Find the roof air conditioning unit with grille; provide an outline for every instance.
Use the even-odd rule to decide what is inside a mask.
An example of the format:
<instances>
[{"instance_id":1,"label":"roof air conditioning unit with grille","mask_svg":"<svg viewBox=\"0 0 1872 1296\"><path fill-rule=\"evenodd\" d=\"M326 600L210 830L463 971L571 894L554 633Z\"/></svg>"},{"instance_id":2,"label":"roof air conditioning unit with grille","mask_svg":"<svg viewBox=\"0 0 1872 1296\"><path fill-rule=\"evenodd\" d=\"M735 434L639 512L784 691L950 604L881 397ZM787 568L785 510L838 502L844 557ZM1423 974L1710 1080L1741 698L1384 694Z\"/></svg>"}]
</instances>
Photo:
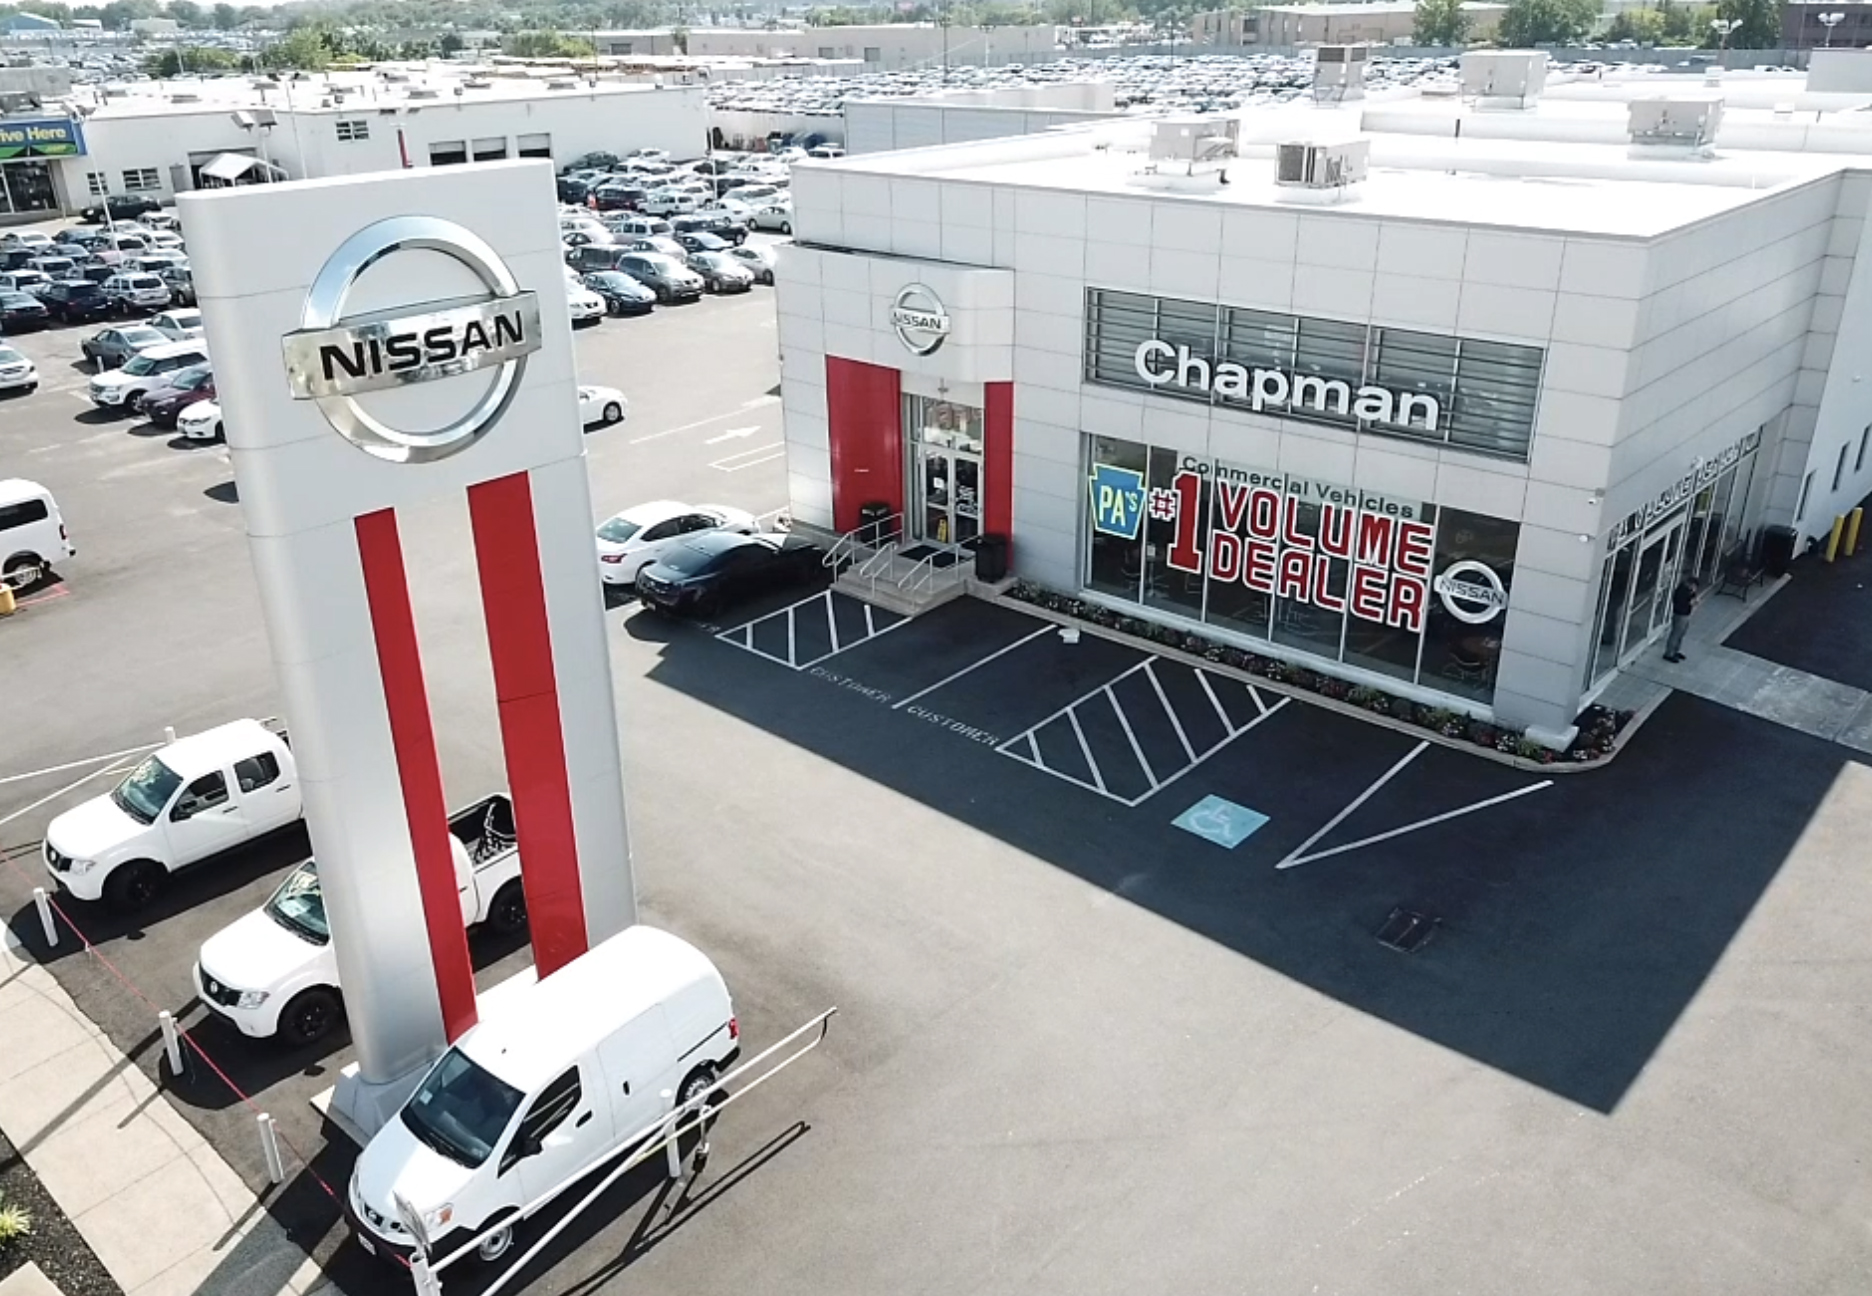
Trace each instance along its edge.
<instances>
[{"instance_id":1,"label":"roof air conditioning unit with grille","mask_svg":"<svg viewBox=\"0 0 1872 1296\"><path fill-rule=\"evenodd\" d=\"M1706 156L1713 147L1721 122L1724 101L1720 98L1657 97L1630 101L1628 126L1633 148L1646 150L1669 149L1700 156Z\"/></svg>"},{"instance_id":2,"label":"roof air conditioning unit with grille","mask_svg":"<svg viewBox=\"0 0 1872 1296\"><path fill-rule=\"evenodd\" d=\"M1313 77L1313 91L1316 102L1334 102L1363 99L1365 87L1365 73L1369 51L1368 47L1361 45L1323 45L1318 48Z\"/></svg>"},{"instance_id":3,"label":"roof air conditioning unit with grille","mask_svg":"<svg viewBox=\"0 0 1872 1296\"><path fill-rule=\"evenodd\" d=\"M1149 154L1152 161L1159 164L1182 164L1189 175L1205 166L1226 166L1227 162L1237 156L1240 125L1240 119L1234 117L1204 116L1160 120L1154 124Z\"/></svg>"},{"instance_id":4,"label":"roof air conditioning unit with grille","mask_svg":"<svg viewBox=\"0 0 1872 1296\"><path fill-rule=\"evenodd\" d=\"M1543 89L1549 58L1544 51L1497 50L1464 52L1460 58L1461 95L1479 108L1528 108L1537 101Z\"/></svg>"},{"instance_id":5,"label":"roof air conditioning unit with grille","mask_svg":"<svg viewBox=\"0 0 1872 1296\"><path fill-rule=\"evenodd\" d=\"M1283 191L1282 196L1297 201L1337 201L1344 198L1352 186L1364 180L1368 172L1370 140L1360 138L1331 143L1289 143L1276 145L1276 185Z\"/></svg>"}]
</instances>

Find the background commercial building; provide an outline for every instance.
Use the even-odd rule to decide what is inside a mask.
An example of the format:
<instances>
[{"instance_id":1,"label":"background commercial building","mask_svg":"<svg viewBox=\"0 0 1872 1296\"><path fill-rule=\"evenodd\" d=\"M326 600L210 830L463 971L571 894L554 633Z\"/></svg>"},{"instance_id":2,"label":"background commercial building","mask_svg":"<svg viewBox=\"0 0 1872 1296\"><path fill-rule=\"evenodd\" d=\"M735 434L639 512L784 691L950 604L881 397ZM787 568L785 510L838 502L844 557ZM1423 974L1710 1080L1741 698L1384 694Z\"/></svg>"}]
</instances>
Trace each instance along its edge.
<instances>
[{"instance_id":1,"label":"background commercial building","mask_svg":"<svg viewBox=\"0 0 1872 1296\"><path fill-rule=\"evenodd\" d=\"M1416 5L1375 0L1371 3L1331 3L1264 6L1256 12L1259 43L1277 46L1409 42L1413 37L1416 21ZM1469 21L1467 36L1471 40L1488 40L1497 29L1507 5L1476 0L1465 0L1462 8Z\"/></svg>"},{"instance_id":2,"label":"background commercial building","mask_svg":"<svg viewBox=\"0 0 1872 1296\"><path fill-rule=\"evenodd\" d=\"M956 24L944 29L935 24L884 24L812 27L774 30L731 28L692 28L687 35L687 52L693 56L790 57L861 60L869 71L940 64L946 56L952 64L1021 61L1049 61L1059 56L1059 28L1050 24L983 28Z\"/></svg>"},{"instance_id":3,"label":"background commercial building","mask_svg":"<svg viewBox=\"0 0 1872 1296\"><path fill-rule=\"evenodd\" d=\"M76 212L107 194L143 194L161 201L205 185L218 158L217 178L240 180L273 168L289 178L316 178L527 157L551 158L562 166L586 152L656 147L678 156L698 156L706 150L708 111L702 87L562 77L543 79L474 76L388 80L369 74L334 74L266 90L237 78L153 83L138 93L75 102L71 117L35 116L68 127L79 148L35 161L51 190L32 178L26 190L35 206L14 208L36 219L52 211ZM0 139L0 178L16 164Z\"/></svg>"},{"instance_id":4,"label":"background commercial building","mask_svg":"<svg viewBox=\"0 0 1872 1296\"><path fill-rule=\"evenodd\" d=\"M1688 574L1711 584L1758 554L1763 524L1787 524L1809 538L1872 489L1872 392L1856 369L1872 319L1872 256L1861 255L1872 183L1872 134L1856 111L1777 113L1791 88L1767 77L1724 89L1738 102L1717 126L1705 100L1661 111L1624 102L1642 91L1610 82L1510 113L1432 98L1245 115L1240 156L1195 169L1152 152L1153 124L1128 123L799 166L794 177L796 249L782 264L779 304L792 507L801 524L848 532L869 502L902 512L908 543L937 545L1005 532L1020 576L1390 690L1555 734L1669 623L1671 586ZM1370 147L1370 175L1338 188L1278 183L1277 145L1357 136Z\"/></svg>"}]
</instances>

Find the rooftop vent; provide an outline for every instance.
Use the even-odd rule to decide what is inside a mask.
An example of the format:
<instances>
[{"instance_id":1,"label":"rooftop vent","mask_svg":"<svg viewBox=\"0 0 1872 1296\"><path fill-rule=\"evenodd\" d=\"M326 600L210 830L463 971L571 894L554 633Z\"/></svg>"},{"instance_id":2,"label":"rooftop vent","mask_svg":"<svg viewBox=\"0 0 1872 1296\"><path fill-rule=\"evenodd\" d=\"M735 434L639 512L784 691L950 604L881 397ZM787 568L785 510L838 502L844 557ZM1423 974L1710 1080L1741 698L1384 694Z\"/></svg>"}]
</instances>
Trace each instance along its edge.
<instances>
[{"instance_id":1,"label":"rooftop vent","mask_svg":"<svg viewBox=\"0 0 1872 1296\"><path fill-rule=\"evenodd\" d=\"M180 91L170 94L170 102L179 104L196 103L201 102L201 96L193 92Z\"/></svg>"},{"instance_id":2,"label":"rooftop vent","mask_svg":"<svg viewBox=\"0 0 1872 1296\"><path fill-rule=\"evenodd\" d=\"M1226 167L1227 161L1237 156L1240 125L1240 118L1213 116L1195 118L1177 118L1160 120L1154 124L1149 156L1162 169L1164 164L1183 164L1187 174L1196 174L1198 169L1210 166Z\"/></svg>"},{"instance_id":3,"label":"rooftop vent","mask_svg":"<svg viewBox=\"0 0 1872 1296\"><path fill-rule=\"evenodd\" d=\"M408 90L408 98L412 100L434 100L440 98L440 91L427 87L412 87Z\"/></svg>"},{"instance_id":4,"label":"rooftop vent","mask_svg":"<svg viewBox=\"0 0 1872 1296\"><path fill-rule=\"evenodd\" d=\"M466 88L473 89L485 89L491 86L491 81L482 77L470 77L464 80L463 84Z\"/></svg>"},{"instance_id":5,"label":"rooftop vent","mask_svg":"<svg viewBox=\"0 0 1872 1296\"><path fill-rule=\"evenodd\" d=\"M1722 118L1723 100L1719 98L1656 97L1634 100L1629 105L1628 130L1634 146L1675 148L1704 154L1713 146Z\"/></svg>"},{"instance_id":6,"label":"rooftop vent","mask_svg":"<svg viewBox=\"0 0 1872 1296\"><path fill-rule=\"evenodd\" d=\"M1369 51L1367 46L1323 45L1318 48L1313 80L1313 92L1317 102L1334 102L1363 99L1364 95L1366 65Z\"/></svg>"},{"instance_id":7,"label":"rooftop vent","mask_svg":"<svg viewBox=\"0 0 1872 1296\"><path fill-rule=\"evenodd\" d=\"M1461 95L1483 108L1527 108L1541 96L1548 65L1548 55L1541 51L1467 51L1460 58Z\"/></svg>"},{"instance_id":8,"label":"rooftop vent","mask_svg":"<svg viewBox=\"0 0 1872 1296\"><path fill-rule=\"evenodd\" d=\"M1354 139L1333 143L1285 143L1276 146L1276 184L1301 201L1313 197L1331 201L1342 198L1351 186L1365 179L1369 163L1370 140Z\"/></svg>"},{"instance_id":9,"label":"rooftop vent","mask_svg":"<svg viewBox=\"0 0 1872 1296\"><path fill-rule=\"evenodd\" d=\"M576 79L557 78L546 81L547 89L558 90L576 90L580 84Z\"/></svg>"}]
</instances>

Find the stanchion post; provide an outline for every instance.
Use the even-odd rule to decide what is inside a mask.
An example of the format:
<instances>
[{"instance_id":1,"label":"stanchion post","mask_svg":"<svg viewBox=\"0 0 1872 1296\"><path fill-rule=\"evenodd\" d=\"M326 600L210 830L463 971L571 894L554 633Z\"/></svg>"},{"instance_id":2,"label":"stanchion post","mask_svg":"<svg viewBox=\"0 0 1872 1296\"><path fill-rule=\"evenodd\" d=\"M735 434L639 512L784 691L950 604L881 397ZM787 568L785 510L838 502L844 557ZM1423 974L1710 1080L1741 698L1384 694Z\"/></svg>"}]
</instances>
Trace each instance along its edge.
<instances>
[{"instance_id":1,"label":"stanchion post","mask_svg":"<svg viewBox=\"0 0 1872 1296\"><path fill-rule=\"evenodd\" d=\"M1861 525L1863 518L1864 510L1861 506L1854 508L1848 516L1845 544L1845 554L1849 557L1856 553Z\"/></svg>"},{"instance_id":2,"label":"stanchion post","mask_svg":"<svg viewBox=\"0 0 1872 1296\"><path fill-rule=\"evenodd\" d=\"M256 1121L259 1130L266 1167L270 1182L276 1185L283 1182L285 1174L274 1121L270 1114L264 1112L257 1114Z\"/></svg>"},{"instance_id":3,"label":"stanchion post","mask_svg":"<svg viewBox=\"0 0 1872 1296\"><path fill-rule=\"evenodd\" d=\"M412 1255L410 1262L411 1275L416 1296L442 1296L442 1291L438 1277L430 1266L427 1257L419 1247Z\"/></svg>"},{"instance_id":4,"label":"stanchion post","mask_svg":"<svg viewBox=\"0 0 1872 1296\"><path fill-rule=\"evenodd\" d=\"M182 1071L182 1056L178 1033L173 1015L169 1010L160 1010L159 1015L159 1024L161 1029L165 1051L172 1076L180 1077Z\"/></svg>"},{"instance_id":5,"label":"stanchion post","mask_svg":"<svg viewBox=\"0 0 1872 1296\"><path fill-rule=\"evenodd\" d=\"M668 1121L666 1133L666 1163L669 1179L680 1182L683 1169L677 1132L678 1124L678 1113L672 1108ZM665 1089L660 1096L667 1102L673 1102L673 1092Z\"/></svg>"},{"instance_id":6,"label":"stanchion post","mask_svg":"<svg viewBox=\"0 0 1872 1296\"><path fill-rule=\"evenodd\" d=\"M48 946L56 946L60 940L49 898L43 887L33 887L33 897Z\"/></svg>"},{"instance_id":7,"label":"stanchion post","mask_svg":"<svg viewBox=\"0 0 1872 1296\"><path fill-rule=\"evenodd\" d=\"M1836 560L1841 541L1846 518L1842 515L1835 518L1829 533L1825 551L1824 559L1828 564Z\"/></svg>"},{"instance_id":8,"label":"stanchion post","mask_svg":"<svg viewBox=\"0 0 1872 1296\"><path fill-rule=\"evenodd\" d=\"M706 1098L698 1111L699 1142L692 1158L692 1169L694 1174L699 1176L705 1169L710 1152L709 1127L712 1115L710 1106Z\"/></svg>"},{"instance_id":9,"label":"stanchion post","mask_svg":"<svg viewBox=\"0 0 1872 1296\"><path fill-rule=\"evenodd\" d=\"M164 726L165 741L169 744L175 743L177 739L175 727L171 726Z\"/></svg>"}]
</instances>

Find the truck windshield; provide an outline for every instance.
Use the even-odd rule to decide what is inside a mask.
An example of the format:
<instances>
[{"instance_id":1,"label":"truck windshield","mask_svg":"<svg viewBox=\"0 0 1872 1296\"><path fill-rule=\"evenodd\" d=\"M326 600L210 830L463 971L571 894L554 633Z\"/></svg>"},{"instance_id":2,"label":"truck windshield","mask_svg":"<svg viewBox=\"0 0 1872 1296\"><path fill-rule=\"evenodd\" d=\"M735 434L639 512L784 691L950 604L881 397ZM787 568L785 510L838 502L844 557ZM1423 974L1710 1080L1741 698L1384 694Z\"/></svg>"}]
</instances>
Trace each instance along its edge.
<instances>
[{"instance_id":1,"label":"truck windshield","mask_svg":"<svg viewBox=\"0 0 1872 1296\"><path fill-rule=\"evenodd\" d=\"M449 1050L425 1078L400 1113L403 1123L416 1137L437 1152L471 1169L486 1162L521 1102L523 1095L454 1049Z\"/></svg>"},{"instance_id":2,"label":"truck windshield","mask_svg":"<svg viewBox=\"0 0 1872 1296\"><path fill-rule=\"evenodd\" d=\"M112 801L124 812L143 825L151 824L162 812L181 783L181 777L164 764L158 756L149 756L111 792Z\"/></svg>"},{"instance_id":3,"label":"truck windshield","mask_svg":"<svg viewBox=\"0 0 1872 1296\"><path fill-rule=\"evenodd\" d=\"M270 918L296 935L315 944L323 945L329 942L330 934L315 862L309 860L288 876L265 905L264 910Z\"/></svg>"}]
</instances>

